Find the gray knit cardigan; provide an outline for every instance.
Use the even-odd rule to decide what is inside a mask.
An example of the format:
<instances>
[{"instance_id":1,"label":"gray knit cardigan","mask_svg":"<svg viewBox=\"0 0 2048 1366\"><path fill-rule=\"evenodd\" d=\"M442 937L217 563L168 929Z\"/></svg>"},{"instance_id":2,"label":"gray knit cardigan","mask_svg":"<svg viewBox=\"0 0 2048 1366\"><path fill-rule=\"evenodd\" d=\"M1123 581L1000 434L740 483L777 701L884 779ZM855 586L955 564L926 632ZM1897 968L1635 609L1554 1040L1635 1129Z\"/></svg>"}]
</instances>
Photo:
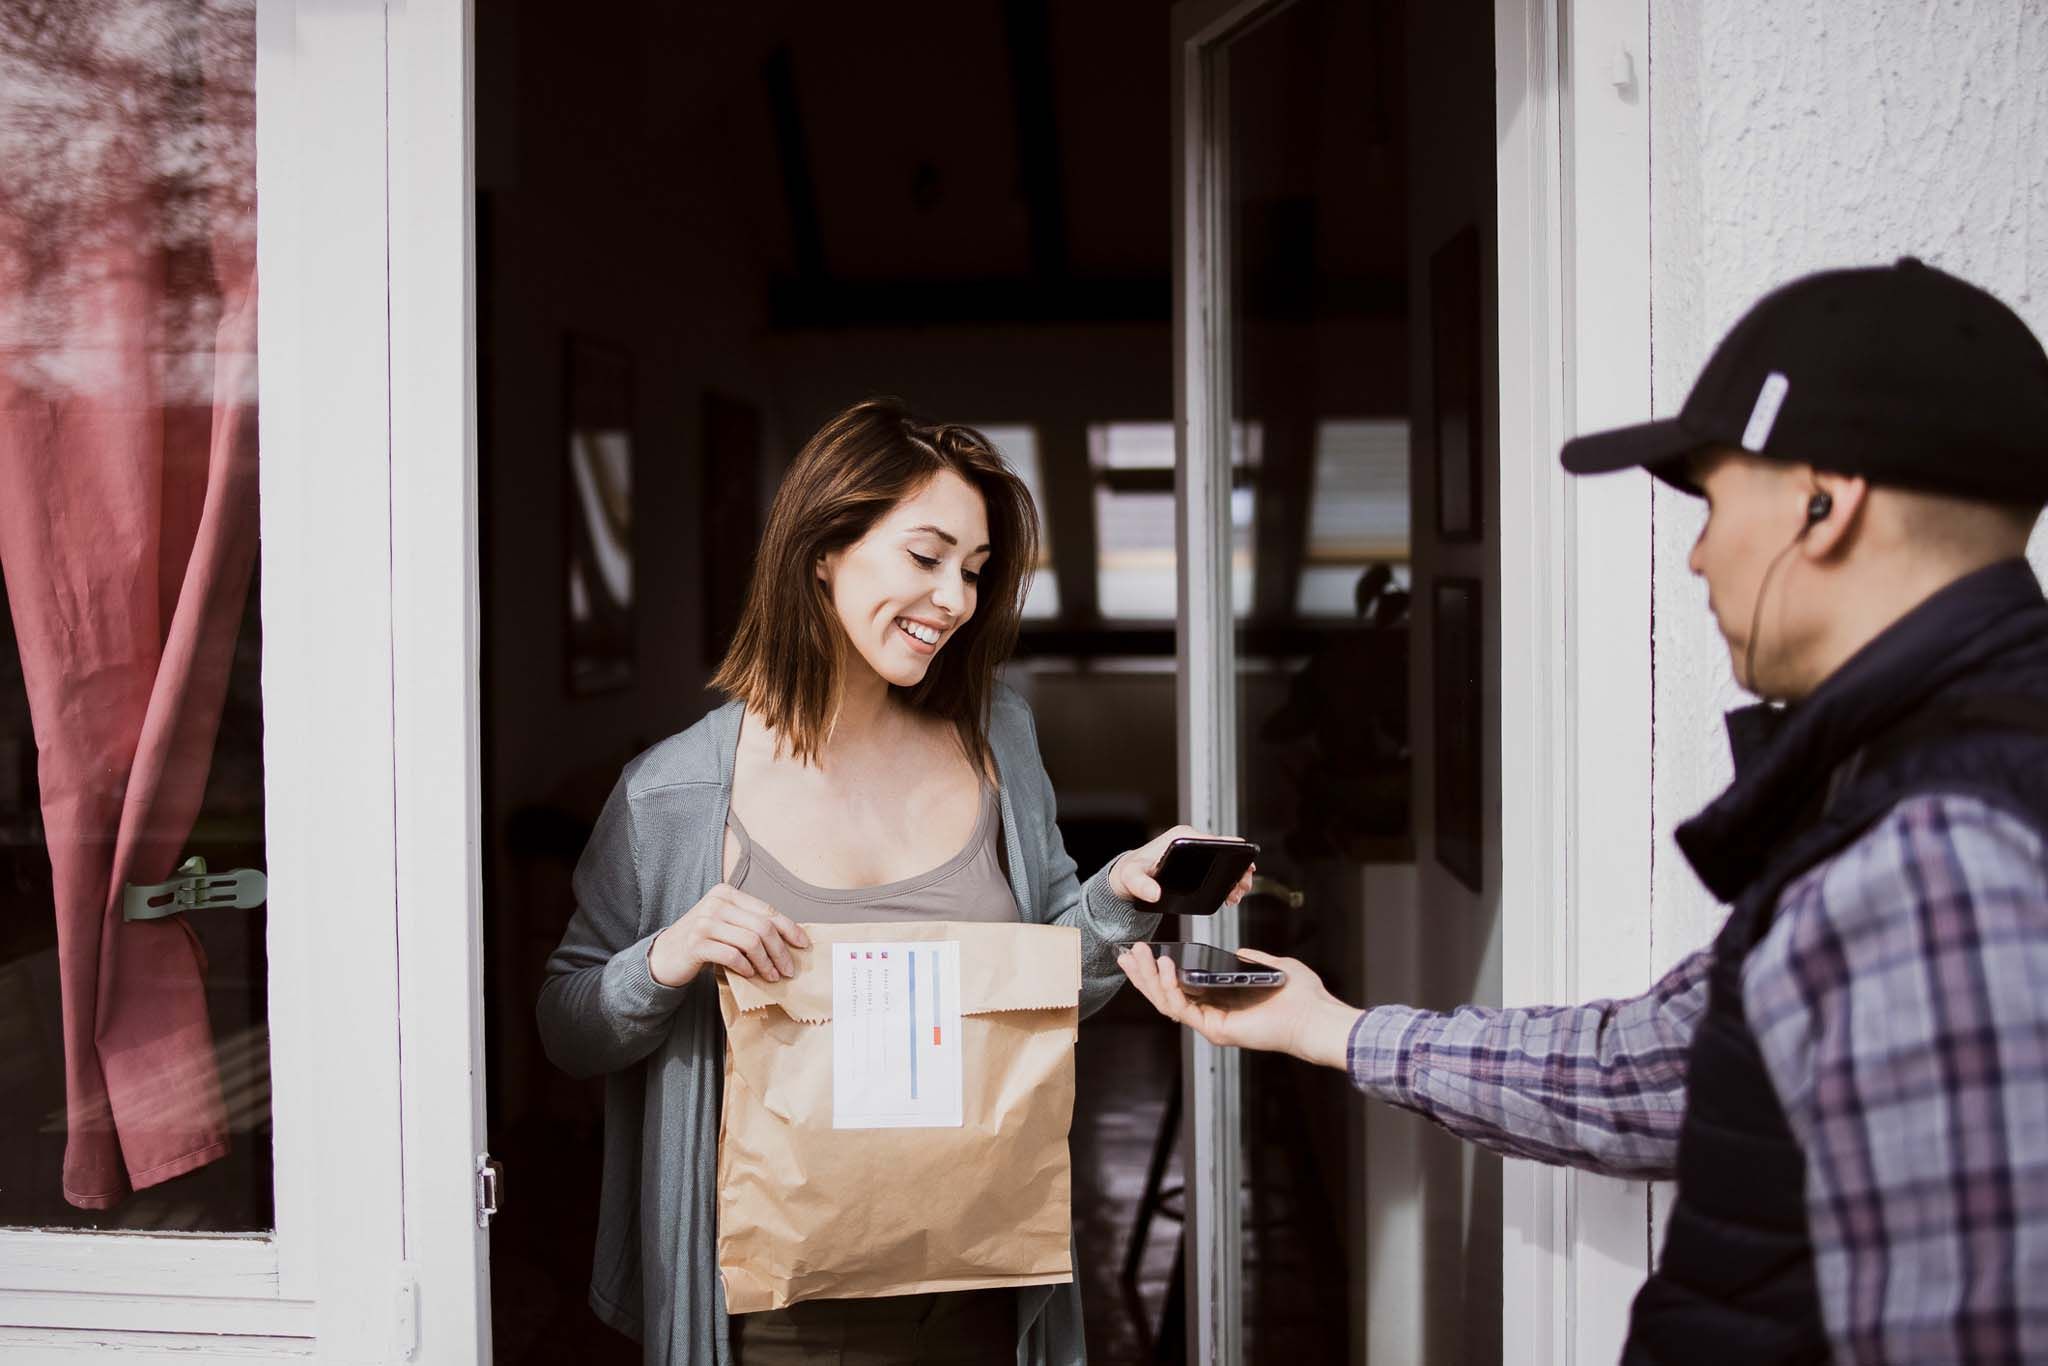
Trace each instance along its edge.
<instances>
[{"instance_id":1,"label":"gray knit cardigan","mask_svg":"<svg viewBox=\"0 0 2048 1366\"><path fill-rule=\"evenodd\" d=\"M679 989L654 982L647 964L650 941L719 882L741 707L731 702L629 762L604 808L573 877L577 908L549 964L538 1004L539 1027L549 1059L574 1077L606 1076L602 1188L590 1302L600 1319L642 1342L648 1366L729 1366L733 1361L722 1289L715 1267L715 1162L721 1093L723 1030L710 973ZM994 700L988 733L998 768L1006 872L1026 921L1076 926L1083 936L1082 1016L1100 1007L1124 981L1114 962L1116 943L1148 937L1159 917L1112 893L1105 869L1082 884L1054 823L1055 803L1028 706L1005 686ZM1069 1285L1020 1289L1018 1366L1080 1366L1085 1356L1078 1287Z\"/></svg>"}]
</instances>

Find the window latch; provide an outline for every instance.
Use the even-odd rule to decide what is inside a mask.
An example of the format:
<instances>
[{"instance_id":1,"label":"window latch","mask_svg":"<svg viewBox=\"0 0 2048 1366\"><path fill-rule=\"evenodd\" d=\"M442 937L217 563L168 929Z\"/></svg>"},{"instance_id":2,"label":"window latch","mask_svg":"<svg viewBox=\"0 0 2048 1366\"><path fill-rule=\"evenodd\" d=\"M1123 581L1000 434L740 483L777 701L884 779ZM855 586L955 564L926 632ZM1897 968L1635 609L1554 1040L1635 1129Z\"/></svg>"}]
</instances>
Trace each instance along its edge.
<instances>
[{"instance_id":1,"label":"window latch","mask_svg":"<svg viewBox=\"0 0 2048 1366\"><path fill-rule=\"evenodd\" d=\"M174 877L163 883L148 885L126 884L122 894L122 919L132 922L158 919L180 913L220 907L247 909L262 905L267 900L267 877L263 871L245 868L210 874L203 856L191 856L180 864Z\"/></svg>"}]
</instances>

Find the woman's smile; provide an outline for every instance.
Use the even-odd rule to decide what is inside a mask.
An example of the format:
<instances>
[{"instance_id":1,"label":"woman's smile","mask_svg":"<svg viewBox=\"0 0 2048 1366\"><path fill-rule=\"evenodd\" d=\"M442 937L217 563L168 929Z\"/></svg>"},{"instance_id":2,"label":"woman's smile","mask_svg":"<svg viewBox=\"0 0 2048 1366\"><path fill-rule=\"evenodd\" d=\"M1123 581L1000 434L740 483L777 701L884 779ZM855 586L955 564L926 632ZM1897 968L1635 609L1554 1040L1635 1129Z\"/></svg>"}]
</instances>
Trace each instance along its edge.
<instances>
[{"instance_id":1,"label":"woman's smile","mask_svg":"<svg viewBox=\"0 0 2048 1366\"><path fill-rule=\"evenodd\" d=\"M929 655L935 653L944 634L942 630L911 618L898 616L895 620L895 627L918 653Z\"/></svg>"}]
</instances>

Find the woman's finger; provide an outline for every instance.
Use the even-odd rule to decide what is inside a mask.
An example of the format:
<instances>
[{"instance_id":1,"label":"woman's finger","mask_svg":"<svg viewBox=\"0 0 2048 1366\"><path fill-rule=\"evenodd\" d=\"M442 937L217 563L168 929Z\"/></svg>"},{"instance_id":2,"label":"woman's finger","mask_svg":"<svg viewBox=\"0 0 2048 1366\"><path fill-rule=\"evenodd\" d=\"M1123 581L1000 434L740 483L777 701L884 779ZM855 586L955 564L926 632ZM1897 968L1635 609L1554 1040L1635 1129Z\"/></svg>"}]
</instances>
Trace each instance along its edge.
<instances>
[{"instance_id":1,"label":"woman's finger","mask_svg":"<svg viewBox=\"0 0 2048 1366\"><path fill-rule=\"evenodd\" d=\"M752 936L760 945L780 977L795 976L795 967L788 946L774 923L776 913L762 903L746 898L752 904L729 898L720 908L719 920ZM728 937L727 942L739 943L742 948L749 947L746 940L734 940Z\"/></svg>"},{"instance_id":2,"label":"woman's finger","mask_svg":"<svg viewBox=\"0 0 2048 1366\"><path fill-rule=\"evenodd\" d=\"M767 902L737 889L731 889L731 903L752 911L765 919L768 925L785 942L797 948L808 948L812 945L808 934L802 927Z\"/></svg>"},{"instance_id":3,"label":"woman's finger","mask_svg":"<svg viewBox=\"0 0 2048 1366\"><path fill-rule=\"evenodd\" d=\"M711 921L706 928L707 937L732 947L742 953L760 974L771 982L780 980L783 975L776 967L760 933L747 925L729 919Z\"/></svg>"},{"instance_id":4,"label":"woman's finger","mask_svg":"<svg viewBox=\"0 0 2048 1366\"><path fill-rule=\"evenodd\" d=\"M797 968L766 910L744 905L735 899L739 893L720 898L710 922L737 932L737 938L731 934L721 934L720 938L751 953L757 943L774 967L775 977L796 977Z\"/></svg>"},{"instance_id":5,"label":"woman's finger","mask_svg":"<svg viewBox=\"0 0 2048 1366\"><path fill-rule=\"evenodd\" d=\"M1242 875L1226 899L1227 905L1235 905L1252 892L1256 870L1256 863L1248 867L1246 872Z\"/></svg>"},{"instance_id":6,"label":"woman's finger","mask_svg":"<svg viewBox=\"0 0 2048 1366\"><path fill-rule=\"evenodd\" d=\"M753 967L744 954L728 945L715 940L705 939L698 944L697 955L704 963L715 964L744 977L752 978L755 974Z\"/></svg>"}]
</instances>

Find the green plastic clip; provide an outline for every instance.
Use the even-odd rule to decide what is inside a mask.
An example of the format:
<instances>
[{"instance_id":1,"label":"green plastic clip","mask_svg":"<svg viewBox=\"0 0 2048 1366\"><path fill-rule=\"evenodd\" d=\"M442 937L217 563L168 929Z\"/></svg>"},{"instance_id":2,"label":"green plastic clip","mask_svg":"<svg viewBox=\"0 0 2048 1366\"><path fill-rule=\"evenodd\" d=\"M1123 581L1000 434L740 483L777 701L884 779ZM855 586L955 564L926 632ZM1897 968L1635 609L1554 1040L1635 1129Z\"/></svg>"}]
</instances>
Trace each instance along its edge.
<instances>
[{"instance_id":1,"label":"green plastic clip","mask_svg":"<svg viewBox=\"0 0 2048 1366\"><path fill-rule=\"evenodd\" d=\"M267 878L263 871L244 868L216 874L209 873L204 857L192 856L179 865L176 876L166 882L149 886L126 885L123 890L123 919L130 922L158 919L189 911L219 907L246 909L261 905L267 900Z\"/></svg>"}]
</instances>

